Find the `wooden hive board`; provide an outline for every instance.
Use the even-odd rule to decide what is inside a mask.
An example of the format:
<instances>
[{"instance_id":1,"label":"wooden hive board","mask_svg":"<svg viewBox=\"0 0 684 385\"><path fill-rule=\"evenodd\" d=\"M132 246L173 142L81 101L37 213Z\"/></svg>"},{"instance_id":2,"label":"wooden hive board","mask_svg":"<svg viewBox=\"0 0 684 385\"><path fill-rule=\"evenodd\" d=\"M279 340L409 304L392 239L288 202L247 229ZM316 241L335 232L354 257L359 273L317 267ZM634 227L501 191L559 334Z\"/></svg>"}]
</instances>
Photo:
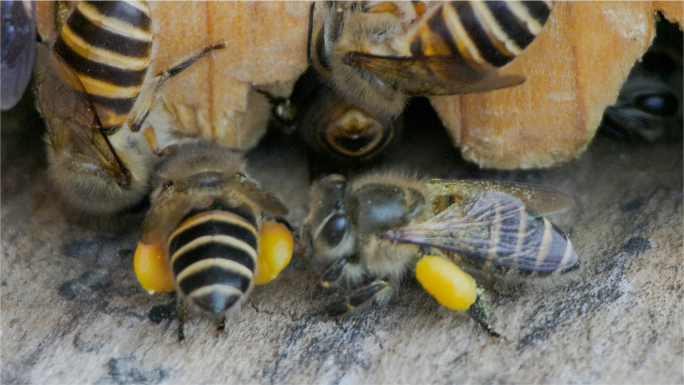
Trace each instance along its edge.
<instances>
[{"instance_id":1,"label":"wooden hive board","mask_svg":"<svg viewBox=\"0 0 684 385\"><path fill-rule=\"evenodd\" d=\"M524 74L528 79L522 86L481 94L430 98L432 103L464 157L484 167L509 168L548 167L570 160L582 153L595 133L605 107L615 102L619 90L633 65L647 49L654 37L654 13L661 9L668 19L682 23L684 9L681 2L558 2L545 30L519 58L504 68L504 72ZM229 44L226 50L216 52L177 77L164 88L164 104L156 113L169 115L182 132L196 133L230 147L250 149L265 133L270 107L265 97L252 90L252 84L273 85L284 95L288 95L296 79L306 68L306 38L309 2L150 2L154 25L154 48L150 74L156 74L175 62L209 44L224 40ZM38 29L44 37L53 34L51 3L38 2Z\"/></svg>"}]
</instances>

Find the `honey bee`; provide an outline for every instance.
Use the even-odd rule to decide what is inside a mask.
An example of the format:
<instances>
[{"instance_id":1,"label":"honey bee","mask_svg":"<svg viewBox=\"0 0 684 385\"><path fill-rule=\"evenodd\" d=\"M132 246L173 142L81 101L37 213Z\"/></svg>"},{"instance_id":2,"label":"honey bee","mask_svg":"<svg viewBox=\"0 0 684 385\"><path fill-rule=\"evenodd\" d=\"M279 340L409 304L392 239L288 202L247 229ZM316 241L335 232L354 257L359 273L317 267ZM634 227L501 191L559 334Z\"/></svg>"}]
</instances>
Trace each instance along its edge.
<instances>
[{"instance_id":1,"label":"honey bee","mask_svg":"<svg viewBox=\"0 0 684 385\"><path fill-rule=\"evenodd\" d=\"M398 138L403 127L403 121L401 116L393 119L380 117L362 108L349 104L331 88L320 80L318 75L311 67L297 80L290 98L276 97L258 87L257 91L267 96L271 102L274 125L287 135L294 134L300 137L316 154L317 158L343 165L354 165L367 163L375 159Z\"/></svg>"},{"instance_id":2,"label":"honey bee","mask_svg":"<svg viewBox=\"0 0 684 385\"><path fill-rule=\"evenodd\" d=\"M20 100L30 81L33 69L36 53L36 33L35 4L31 1L26 0L22 1L3 1L0 5L0 14L2 21L2 52L1 63L2 67L1 80L2 97L0 106L3 111L10 109Z\"/></svg>"},{"instance_id":3,"label":"honey bee","mask_svg":"<svg viewBox=\"0 0 684 385\"><path fill-rule=\"evenodd\" d=\"M530 44L542 29L551 11L551 1L512 1L482 2L478 1L422 2L371 1L367 2L327 2L323 14L323 25L312 48L310 24L308 51L310 62L350 104L363 107L377 115L393 117L399 115L404 108L408 97L420 95L446 95L482 92L518 85L526 79L520 75L502 75L496 70L512 60Z\"/></svg>"},{"instance_id":4,"label":"honey bee","mask_svg":"<svg viewBox=\"0 0 684 385\"><path fill-rule=\"evenodd\" d=\"M81 211L92 214L109 214L125 210L139 203L149 193L149 174L158 161L159 148L155 131L149 126L141 133L137 133L158 99L160 90L165 81L178 74L211 51L224 47L225 43L205 47L202 51L173 65L150 82L145 84L152 48L152 20L147 2L141 1L116 1L98 2L80 1L70 10L60 1L56 11L58 35L53 44L39 46L36 88L37 104L48 126L48 143L49 175L67 203ZM172 141L171 136L164 134L164 140ZM129 126L129 130L119 130L123 126Z\"/></svg>"},{"instance_id":5,"label":"honey bee","mask_svg":"<svg viewBox=\"0 0 684 385\"><path fill-rule=\"evenodd\" d=\"M175 287L182 304L179 314L183 322L187 316L186 305L191 309L215 319L222 319L228 312L238 309L256 283L264 283L270 279L254 278L259 264L263 270L272 268L274 262L262 260L263 254L271 251L262 241L264 222L270 218L283 218L288 210L276 197L256 184L242 173L243 160L235 151L207 141L199 140L172 146L167 156L152 177L151 207L145 218L142 238L135 257L145 252L142 247L158 247L157 253L171 272L171 287L158 291L168 291ZM162 267L151 272L153 281L164 280ZM289 254L276 270L282 269L292 254L291 235ZM142 284L145 278L137 267L137 275ZM181 339L183 325L181 321Z\"/></svg>"},{"instance_id":6,"label":"honey bee","mask_svg":"<svg viewBox=\"0 0 684 385\"><path fill-rule=\"evenodd\" d=\"M677 25L662 19L656 23L656 36L650 48L634 66L620 92L616 103L606 109L602 123L600 127L601 131L615 138L630 141L641 139L652 142L664 137L681 138L682 134L683 68L683 57L684 35Z\"/></svg>"},{"instance_id":7,"label":"honey bee","mask_svg":"<svg viewBox=\"0 0 684 385\"><path fill-rule=\"evenodd\" d=\"M569 239L547 219L538 215L568 208L573 200L564 194L540 187L484 181L421 180L396 173L371 173L348 180L339 175L328 176L314 183L310 192L310 211L302 228L302 241L308 242L313 264L322 274L322 287L350 286L353 290L342 299L329 304L325 310L330 316L339 316L371 303L385 304L396 292L401 281L413 270L423 287L443 305L453 309L465 310L490 333L496 334L488 323L483 293L472 277L460 269L455 263L503 274L542 275L565 272L578 267L578 256Z\"/></svg>"}]
</instances>

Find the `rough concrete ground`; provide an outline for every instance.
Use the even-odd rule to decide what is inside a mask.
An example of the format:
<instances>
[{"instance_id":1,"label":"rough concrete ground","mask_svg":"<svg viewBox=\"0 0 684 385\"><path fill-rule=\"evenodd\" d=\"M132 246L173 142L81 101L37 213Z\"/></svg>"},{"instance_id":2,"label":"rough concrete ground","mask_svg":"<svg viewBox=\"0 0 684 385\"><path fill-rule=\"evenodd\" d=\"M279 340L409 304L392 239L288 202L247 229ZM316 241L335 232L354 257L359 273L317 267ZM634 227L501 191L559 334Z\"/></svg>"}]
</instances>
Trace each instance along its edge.
<instances>
[{"instance_id":1,"label":"rough concrete ground","mask_svg":"<svg viewBox=\"0 0 684 385\"><path fill-rule=\"evenodd\" d=\"M225 334L217 335L215 324L196 318L189 323L187 343L177 342L177 324L158 305L172 303L168 295L150 296L139 288L133 272L131 249L136 245L138 229L122 234L101 233L70 224L60 210L55 193L47 186L41 126L32 115L25 121L7 113L2 115L2 253L0 283L2 306L2 384L40 383L153 384L208 383L683 383L682 208L682 139L652 145L623 143L598 137L581 158L555 169L520 172L480 171L462 162L434 120L419 115L412 120L421 130L407 134L408 142L393 151L386 161L438 177L481 177L530 182L552 187L571 195L576 201L574 208L551 219L569 233L583 262L580 270L553 280L505 280L478 275L478 281L489 289L493 325L505 337L493 339L466 315L440 307L417 283L408 282L391 304L338 320L309 315L332 297L316 287L318 277L305 261L294 261L278 280L256 289L238 316L229 321ZM251 174L291 207L294 224L303 218L308 175L304 154L296 141L273 138L249 155Z\"/></svg>"}]
</instances>

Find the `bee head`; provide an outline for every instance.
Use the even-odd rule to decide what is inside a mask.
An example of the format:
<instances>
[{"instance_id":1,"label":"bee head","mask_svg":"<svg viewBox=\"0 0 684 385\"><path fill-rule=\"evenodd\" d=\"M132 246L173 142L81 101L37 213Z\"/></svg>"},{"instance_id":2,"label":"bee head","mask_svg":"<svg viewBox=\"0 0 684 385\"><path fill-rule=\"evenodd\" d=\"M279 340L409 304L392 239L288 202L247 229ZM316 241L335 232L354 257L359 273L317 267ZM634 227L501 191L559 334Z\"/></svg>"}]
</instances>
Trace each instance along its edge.
<instances>
[{"instance_id":1,"label":"bee head","mask_svg":"<svg viewBox=\"0 0 684 385\"><path fill-rule=\"evenodd\" d=\"M326 267L339 258L348 256L353 252L355 244L349 215L344 209L344 196L346 188L346 180L340 175L330 175L316 182L311 188L310 197L311 206L309 215L304 226L308 229L313 261L317 266Z\"/></svg>"},{"instance_id":2,"label":"bee head","mask_svg":"<svg viewBox=\"0 0 684 385\"><path fill-rule=\"evenodd\" d=\"M616 105L608 107L604 116L603 125L615 130L627 139L639 138L651 141L657 140L667 132L681 134L681 118L682 114L681 97L681 90L678 94L651 79L643 79L634 77L625 85L619 95Z\"/></svg>"},{"instance_id":3,"label":"bee head","mask_svg":"<svg viewBox=\"0 0 684 385\"><path fill-rule=\"evenodd\" d=\"M682 94L682 43L684 36L676 25L661 19L657 24L657 33L652 45L639 61L633 67L619 94L615 105L607 108L601 128L603 132L619 139L642 139L653 141L663 138L675 139L681 137L683 95Z\"/></svg>"}]
</instances>

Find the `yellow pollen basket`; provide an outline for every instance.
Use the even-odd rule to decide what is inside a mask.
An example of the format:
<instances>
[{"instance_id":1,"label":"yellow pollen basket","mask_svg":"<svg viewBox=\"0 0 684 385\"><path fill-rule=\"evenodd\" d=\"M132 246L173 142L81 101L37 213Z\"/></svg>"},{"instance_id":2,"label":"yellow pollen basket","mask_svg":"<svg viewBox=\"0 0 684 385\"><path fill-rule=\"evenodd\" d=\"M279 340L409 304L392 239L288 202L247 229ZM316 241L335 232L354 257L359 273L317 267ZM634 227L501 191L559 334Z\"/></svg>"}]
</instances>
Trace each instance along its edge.
<instances>
[{"instance_id":1,"label":"yellow pollen basket","mask_svg":"<svg viewBox=\"0 0 684 385\"><path fill-rule=\"evenodd\" d=\"M415 270L416 277L426 291L432 295L439 303L448 308L456 310L467 310L475 301L477 297L477 290L476 283L473 277L463 271L452 262L444 258L436 256L426 256L418 261Z\"/></svg>"},{"instance_id":2,"label":"yellow pollen basket","mask_svg":"<svg viewBox=\"0 0 684 385\"><path fill-rule=\"evenodd\" d=\"M175 289L174 278L171 268L168 262L162 245L149 245L139 242L134 255L134 270L137 278L142 287L151 294L157 293L170 292Z\"/></svg>"},{"instance_id":3,"label":"yellow pollen basket","mask_svg":"<svg viewBox=\"0 0 684 385\"><path fill-rule=\"evenodd\" d=\"M276 278L285 266L290 262L293 252L293 239L291 234L287 227L280 223L272 221L264 221L261 227L259 237L259 249L254 277L254 283L259 285L267 283Z\"/></svg>"}]
</instances>

